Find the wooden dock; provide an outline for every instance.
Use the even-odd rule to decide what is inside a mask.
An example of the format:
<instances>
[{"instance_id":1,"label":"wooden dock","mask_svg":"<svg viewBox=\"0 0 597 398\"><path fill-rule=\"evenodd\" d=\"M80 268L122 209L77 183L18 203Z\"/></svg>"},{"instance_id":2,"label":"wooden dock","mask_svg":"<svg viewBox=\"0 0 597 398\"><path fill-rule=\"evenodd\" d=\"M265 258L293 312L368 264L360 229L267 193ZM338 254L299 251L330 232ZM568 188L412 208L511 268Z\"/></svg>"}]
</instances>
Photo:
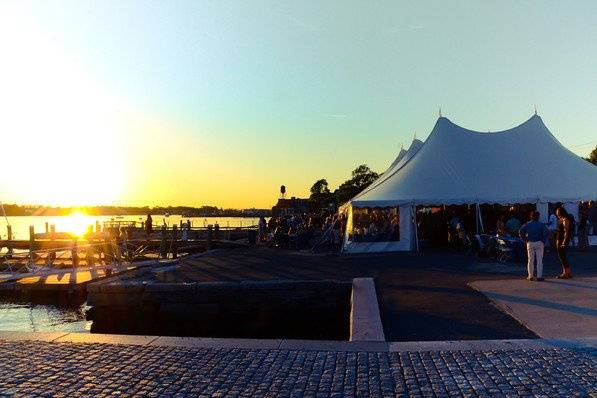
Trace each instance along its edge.
<instances>
[{"instance_id":1,"label":"wooden dock","mask_svg":"<svg viewBox=\"0 0 597 398\"><path fill-rule=\"evenodd\" d=\"M10 262L17 264L43 264L51 262L60 257L63 267L65 258L71 258L70 266L76 267L80 264L92 265L97 262L106 264L113 260L120 261L121 256L130 262L148 257L175 258L179 255L206 251L216 247L234 247L248 243L254 243L257 233L256 226L236 227L222 227L210 225L206 227L191 227L190 223L168 226L154 226L149 231L144 228L144 224L132 221L109 221L102 224L96 223L95 230L91 224L87 232L81 236L74 235L67 232L56 232L54 226L46 224L45 233L36 233L33 226L29 226L29 239L13 239L12 227L7 225L7 239L0 240L0 265ZM3 248L7 249L2 253Z\"/></svg>"},{"instance_id":2,"label":"wooden dock","mask_svg":"<svg viewBox=\"0 0 597 398\"><path fill-rule=\"evenodd\" d=\"M19 296L25 294L50 293L84 294L88 283L116 276L142 268L153 267L159 267L171 264L172 260L161 261L155 260L146 261L129 264L125 263L121 264L113 263L114 264L91 266L85 266L74 268L52 269L40 269L30 272L0 272L0 294L11 296Z\"/></svg>"}]
</instances>

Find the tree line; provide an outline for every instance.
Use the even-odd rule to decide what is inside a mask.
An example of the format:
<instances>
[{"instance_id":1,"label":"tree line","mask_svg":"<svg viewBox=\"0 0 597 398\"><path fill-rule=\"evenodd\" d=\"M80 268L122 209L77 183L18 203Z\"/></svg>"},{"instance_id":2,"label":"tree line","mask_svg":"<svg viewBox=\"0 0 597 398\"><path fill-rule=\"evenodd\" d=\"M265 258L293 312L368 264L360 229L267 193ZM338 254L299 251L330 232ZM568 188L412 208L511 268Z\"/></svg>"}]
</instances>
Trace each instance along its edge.
<instances>
[{"instance_id":1,"label":"tree line","mask_svg":"<svg viewBox=\"0 0 597 398\"><path fill-rule=\"evenodd\" d=\"M193 207L189 206L156 206L152 207L146 206L88 206L66 207L57 207L30 205L4 204L4 210L7 216L67 216L77 212L82 214L94 216L133 215L143 216L148 214L157 215L169 214L176 215L183 215L189 217L227 217L256 216L253 213L249 214L245 211L241 209L227 209L210 206ZM268 214L270 209L258 210L258 214Z\"/></svg>"},{"instance_id":2,"label":"tree line","mask_svg":"<svg viewBox=\"0 0 597 398\"><path fill-rule=\"evenodd\" d=\"M317 180L312 186L310 190L310 199L312 211L318 212L325 209L334 208L348 201L368 186L379 177L378 173L370 169L366 164L362 164L352 171L351 178L342 183L337 189L331 191L327 180L324 178Z\"/></svg>"}]
</instances>

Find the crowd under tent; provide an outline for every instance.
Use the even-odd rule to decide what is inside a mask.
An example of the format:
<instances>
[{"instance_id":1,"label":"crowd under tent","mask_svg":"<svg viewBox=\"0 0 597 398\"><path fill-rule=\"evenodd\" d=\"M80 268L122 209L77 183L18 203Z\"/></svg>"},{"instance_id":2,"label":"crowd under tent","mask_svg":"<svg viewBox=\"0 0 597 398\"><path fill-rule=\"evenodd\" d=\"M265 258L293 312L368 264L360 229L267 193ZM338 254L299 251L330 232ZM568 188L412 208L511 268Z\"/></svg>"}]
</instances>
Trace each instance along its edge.
<instances>
[{"instance_id":1,"label":"crowd under tent","mask_svg":"<svg viewBox=\"0 0 597 398\"><path fill-rule=\"evenodd\" d=\"M549 203L565 203L568 209L577 214L578 202L597 199L597 168L561 145L544 124L541 118L536 114L519 126L504 131L484 133L466 129L455 124L445 117L440 116L427 140L406 160L406 153L391 169L384 173L371 185L340 208L348 217L343 250L348 252L407 251L417 249L418 244L415 218L416 206L474 205L480 214L480 204L512 205L533 203L545 218Z\"/></svg>"}]
</instances>

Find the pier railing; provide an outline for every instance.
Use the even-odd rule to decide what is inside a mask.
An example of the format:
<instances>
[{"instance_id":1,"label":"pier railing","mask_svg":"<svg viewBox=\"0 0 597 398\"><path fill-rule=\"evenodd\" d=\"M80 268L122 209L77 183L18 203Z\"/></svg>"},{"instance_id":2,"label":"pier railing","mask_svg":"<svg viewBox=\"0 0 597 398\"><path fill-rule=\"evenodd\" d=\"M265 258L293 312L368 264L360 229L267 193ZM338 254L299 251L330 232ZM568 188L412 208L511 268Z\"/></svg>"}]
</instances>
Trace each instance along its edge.
<instances>
[{"instance_id":1,"label":"pier railing","mask_svg":"<svg viewBox=\"0 0 597 398\"><path fill-rule=\"evenodd\" d=\"M29 240L14 240L10 224L7 229L7 240L0 240L0 250L7 247L7 252L0 255L0 264L11 270L13 266L26 265L28 271L54 266L58 262L72 266L114 263L131 262L139 258L177 258L180 247L188 252L209 250L215 240L235 240L247 238L256 234L257 226L253 225L231 227L215 225L199 226L194 227L188 223L182 223L183 227L179 228L178 224L169 226L152 224L151 232L145 229L145 223L120 220L112 220L90 227L84 235L80 236L57 232L54 225L46 226L46 233L36 234L33 226L29 226Z\"/></svg>"},{"instance_id":2,"label":"pier railing","mask_svg":"<svg viewBox=\"0 0 597 398\"><path fill-rule=\"evenodd\" d=\"M166 224L154 222L152 224L152 229L155 230L161 229L165 224L167 229L171 230L175 226L180 229L187 228L191 230L206 230L211 226L214 230L216 227L221 230L226 230L230 229L234 230L243 229L257 229L258 225L248 222L244 226L242 221L240 221L240 225L233 225L231 226L229 222L221 223L213 223L203 222L202 225L193 224L191 220L186 221L180 220L180 223ZM146 223L145 221L126 220L109 220L102 223L103 228L128 228L145 229ZM99 225L96 222L96 231Z\"/></svg>"}]
</instances>

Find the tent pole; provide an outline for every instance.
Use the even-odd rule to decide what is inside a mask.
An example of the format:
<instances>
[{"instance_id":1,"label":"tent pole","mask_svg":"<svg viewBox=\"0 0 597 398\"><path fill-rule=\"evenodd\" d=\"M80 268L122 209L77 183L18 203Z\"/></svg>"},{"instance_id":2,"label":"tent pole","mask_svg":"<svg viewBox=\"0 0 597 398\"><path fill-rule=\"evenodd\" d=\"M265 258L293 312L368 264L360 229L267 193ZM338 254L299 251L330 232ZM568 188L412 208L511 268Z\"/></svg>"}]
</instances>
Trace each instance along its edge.
<instances>
[{"instance_id":1,"label":"tent pole","mask_svg":"<svg viewBox=\"0 0 597 398\"><path fill-rule=\"evenodd\" d=\"M477 202L475 205L475 215L476 231L477 236L479 233L479 208Z\"/></svg>"},{"instance_id":2,"label":"tent pole","mask_svg":"<svg viewBox=\"0 0 597 398\"><path fill-rule=\"evenodd\" d=\"M416 215L416 206L414 205L412 205L413 216L413 220L415 231L415 235L416 251L419 252L419 246L418 233L418 229Z\"/></svg>"},{"instance_id":3,"label":"tent pole","mask_svg":"<svg viewBox=\"0 0 597 398\"><path fill-rule=\"evenodd\" d=\"M481 206L478 202L477 205L478 207L479 205L479 225L481 228L481 233L484 234L485 232L485 227L483 224L483 213L481 213Z\"/></svg>"}]
</instances>

